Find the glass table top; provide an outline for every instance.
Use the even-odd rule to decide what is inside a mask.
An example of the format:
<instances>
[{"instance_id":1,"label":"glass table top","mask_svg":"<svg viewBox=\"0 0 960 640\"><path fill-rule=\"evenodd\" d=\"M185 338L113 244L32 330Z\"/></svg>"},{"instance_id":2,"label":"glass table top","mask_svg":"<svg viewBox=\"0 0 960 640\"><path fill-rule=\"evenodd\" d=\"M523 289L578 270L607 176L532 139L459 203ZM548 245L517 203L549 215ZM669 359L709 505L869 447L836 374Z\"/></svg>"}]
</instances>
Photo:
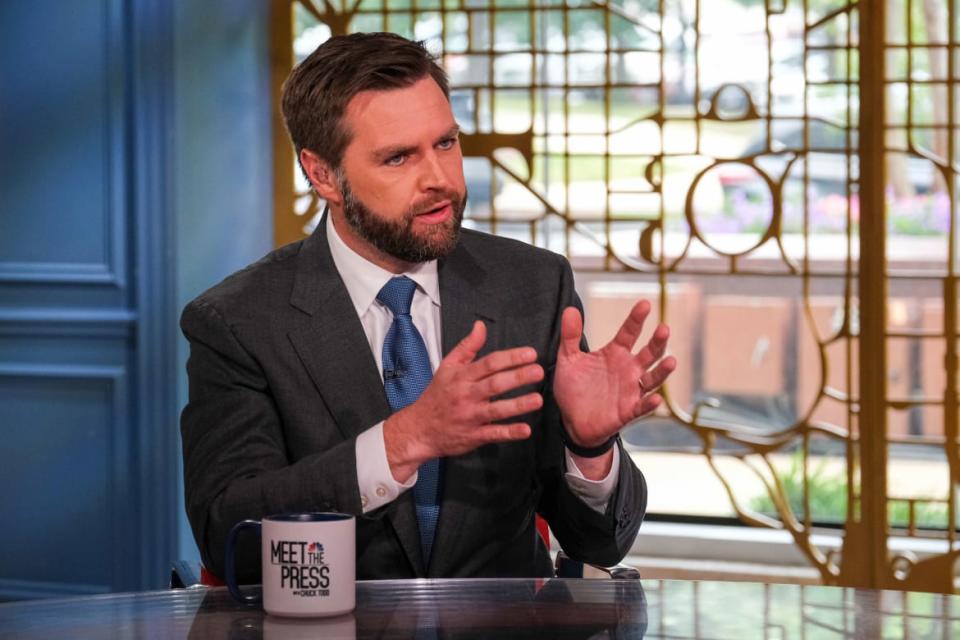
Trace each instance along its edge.
<instances>
[{"instance_id":1,"label":"glass table top","mask_svg":"<svg viewBox=\"0 0 960 640\"><path fill-rule=\"evenodd\" d=\"M204 588L19 602L0 604L0 638L172 638L249 640L263 638L286 640L313 638L602 638L694 639L795 638L960 638L960 596L809 586L724 582L546 579L426 580L360 582L357 586L357 608L353 614L330 619L290 620L265 615L261 610L234 602L225 588Z\"/></svg>"}]
</instances>

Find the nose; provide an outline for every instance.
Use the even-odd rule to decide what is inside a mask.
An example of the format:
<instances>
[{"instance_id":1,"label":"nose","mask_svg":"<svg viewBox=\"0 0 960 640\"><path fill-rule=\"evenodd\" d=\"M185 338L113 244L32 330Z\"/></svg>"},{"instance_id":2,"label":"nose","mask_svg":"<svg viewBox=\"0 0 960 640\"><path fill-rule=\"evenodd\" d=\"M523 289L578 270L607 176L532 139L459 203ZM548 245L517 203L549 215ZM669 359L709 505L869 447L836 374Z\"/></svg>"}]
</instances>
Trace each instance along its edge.
<instances>
[{"instance_id":1,"label":"nose","mask_svg":"<svg viewBox=\"0 0 960 640\"><path fill-rule=\"evenodd\" d=\"M421 168L419 186L422 191L441 190L448 190L451 186L451 181L448 171L447 162L442 158L435 151L426 155Z\"/></svg>"}]
</instances>

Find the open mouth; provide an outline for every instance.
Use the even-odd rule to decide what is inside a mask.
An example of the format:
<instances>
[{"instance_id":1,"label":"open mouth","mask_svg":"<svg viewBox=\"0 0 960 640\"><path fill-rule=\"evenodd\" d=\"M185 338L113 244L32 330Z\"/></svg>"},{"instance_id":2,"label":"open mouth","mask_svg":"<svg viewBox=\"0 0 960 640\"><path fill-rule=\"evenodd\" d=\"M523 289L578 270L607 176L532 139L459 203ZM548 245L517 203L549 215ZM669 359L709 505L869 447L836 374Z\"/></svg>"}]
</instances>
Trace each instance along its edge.
<instances>
[{"instance_id":1,"label":"open mouth","mask_svg":"<svg viewBox=\"0 0 960 640\"><path fill-rule=\"evenodd\" d=\"M436 204L436 205L417 214L417 218L426 222L441 222L448 218L452 210L451 202L448 199Z\"/></svg>"}]
</instances>

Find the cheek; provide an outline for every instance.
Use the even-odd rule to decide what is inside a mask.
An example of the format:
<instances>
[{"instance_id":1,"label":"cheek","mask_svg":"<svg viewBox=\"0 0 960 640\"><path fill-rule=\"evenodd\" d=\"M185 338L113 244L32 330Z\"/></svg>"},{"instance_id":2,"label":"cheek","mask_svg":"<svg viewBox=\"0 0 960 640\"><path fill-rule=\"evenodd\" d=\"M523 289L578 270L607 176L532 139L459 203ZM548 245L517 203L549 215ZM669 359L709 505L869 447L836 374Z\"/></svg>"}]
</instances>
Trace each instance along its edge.
<instances>
[{"instance_id":1,"label":"cheek","mask_svg":"<svg viewBox=\"0 0 960 640\"><path fill-rule=\"evenodd\" d=\"M410 198L414 191L410 181L398 175L395 179L387 180L359 180L352 184L354 195L368 207L379 213L386 215L402 210L403 206Z\"/></svg>"},{"instance_id":2,"label":"cheek","mask_svg":"<svg viewBox=\"0 0 960 640\"><path fill-rule=\"evenodd\" d=\"M459 154L455 154L457 155L446 162L446 173L450 182L454 184L458 191L463 192L465 185L465 181L464 177L462 156Z\"/></svg>"}]
</instances>

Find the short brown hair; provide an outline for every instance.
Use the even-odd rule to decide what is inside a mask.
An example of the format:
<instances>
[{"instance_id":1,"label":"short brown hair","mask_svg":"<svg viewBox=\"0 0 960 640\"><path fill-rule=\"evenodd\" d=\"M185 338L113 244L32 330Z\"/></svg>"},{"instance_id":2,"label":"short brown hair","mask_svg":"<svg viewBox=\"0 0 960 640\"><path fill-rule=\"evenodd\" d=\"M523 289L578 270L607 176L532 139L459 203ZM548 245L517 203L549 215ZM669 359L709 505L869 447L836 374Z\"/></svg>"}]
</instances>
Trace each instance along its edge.
<instances>
[{"instance_id":1,"label":"short brown hair","mask_svg":"<svg viewBox=\"0 0 960 640\"><path fill-rule=\"evenodd\" d=\"M300 151L305 148L314 152L334 169L338 169L352 134L342 122L347 105L354 96L363 91L406 88L429 74L449 99L449 89L446 74L421 42L414 42L393 33L356 33L331 38L322 44L291 72L282 89L281 105L287 129L299 159Z\"/></svg>"}]
</instances>

